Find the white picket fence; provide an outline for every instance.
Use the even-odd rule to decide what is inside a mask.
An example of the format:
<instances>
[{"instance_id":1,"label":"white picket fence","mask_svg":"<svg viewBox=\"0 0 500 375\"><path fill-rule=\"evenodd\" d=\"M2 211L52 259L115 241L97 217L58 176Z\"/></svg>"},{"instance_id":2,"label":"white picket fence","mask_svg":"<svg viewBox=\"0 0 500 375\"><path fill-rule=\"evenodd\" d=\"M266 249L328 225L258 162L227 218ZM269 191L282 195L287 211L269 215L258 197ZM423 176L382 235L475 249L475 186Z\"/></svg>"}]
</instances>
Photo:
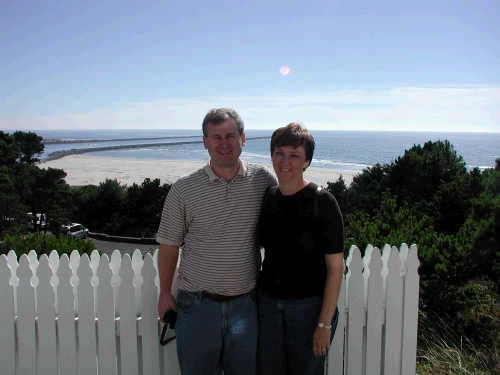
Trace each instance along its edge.
<instances>
[{"instance_id":1,"label":"white picket fence","mask_svg":"<svg viewBox=\"0 0 500 375\"><path fill-rule=\"evenodd\" d=\"M59 257L56 251L38 258L34 251L20 257L19 262L14 251L0 257L0 374L125 374L180 374L176 354L176 339L164 347L158 344L162 326L157 316L158 276L156 270L156 254L143 256L137 249L131 257L116 250L110 257L93 252L90 257L73 252ZM328 375L393 374L415 374L418 312L419 286L417 247L402 244L400 249L386 245L381 252L369 244L362 259L358 247L351 247L346 263L348 271L343 280L339 301L340 316L337 331L329 353L327 371Z\"/></svg>"}]
</instances>

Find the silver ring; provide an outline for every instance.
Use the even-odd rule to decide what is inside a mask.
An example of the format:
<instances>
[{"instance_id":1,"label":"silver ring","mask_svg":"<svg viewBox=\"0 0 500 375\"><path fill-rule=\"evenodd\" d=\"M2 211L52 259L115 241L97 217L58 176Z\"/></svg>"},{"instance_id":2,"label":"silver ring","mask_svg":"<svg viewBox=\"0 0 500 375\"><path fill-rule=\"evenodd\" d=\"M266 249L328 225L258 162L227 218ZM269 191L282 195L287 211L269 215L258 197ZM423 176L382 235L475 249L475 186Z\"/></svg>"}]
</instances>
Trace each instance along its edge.
<instances>
[{"instance_id":1,"label":"silver ring","mask_svg":"<svg viewBox=\"0 0 500 375\"><path fill-rule=\"evenodd\" d=\"M326 349L324 348L322 348L322 351L326 351Z\"/></svg>"}]
</instances>

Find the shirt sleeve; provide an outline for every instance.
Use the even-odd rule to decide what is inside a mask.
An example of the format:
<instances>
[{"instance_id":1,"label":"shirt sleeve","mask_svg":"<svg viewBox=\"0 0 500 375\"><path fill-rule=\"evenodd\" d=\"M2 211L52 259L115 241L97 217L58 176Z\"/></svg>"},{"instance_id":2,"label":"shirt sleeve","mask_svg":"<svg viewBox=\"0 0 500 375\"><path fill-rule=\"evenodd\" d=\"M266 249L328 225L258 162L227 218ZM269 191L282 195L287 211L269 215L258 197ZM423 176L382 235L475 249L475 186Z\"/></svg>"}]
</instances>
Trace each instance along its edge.
<instances>
[{"instance_id":1,"label":"shirt sleeve","mask_svg":"<svg viewBox=\"0 0 500 375\"><path fill-rule=\"evenodd\" d=\"M343 217L338 204L335 198L331 193L324 191L319 197L318 217L319 217L324 226L328 241L329 246L325 253L326 254L334 254L344 252L345 240Z\"/></svg>"},{"instance_id":2,"label":"shirt sleeve","mask_svg":"<svg viewBox=\"0 0 500 375\"><path fill-rule=\"evenodd\" d=\"M179 191L178 186L174 184L167 195L163 208L161 220L156 239L158 243L162 244L179 246L182 243L186 232L186 207Z\"/></svg>"}]
</instances>

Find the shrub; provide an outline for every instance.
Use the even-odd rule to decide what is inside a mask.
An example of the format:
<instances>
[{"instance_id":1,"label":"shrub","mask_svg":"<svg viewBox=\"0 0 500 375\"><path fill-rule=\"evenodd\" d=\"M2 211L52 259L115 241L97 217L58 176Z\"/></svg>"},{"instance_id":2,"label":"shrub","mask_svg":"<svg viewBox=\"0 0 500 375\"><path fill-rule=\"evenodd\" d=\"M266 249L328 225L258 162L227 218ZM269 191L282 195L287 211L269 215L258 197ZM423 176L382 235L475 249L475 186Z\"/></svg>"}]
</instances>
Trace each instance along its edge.
<instances>
[{"instance_id":1,"label":"shrub","mask_svg":"<svg viewBox=\"0 0 500 375\"><path fill-rule=\"evenodd\" d=\"M24 237L20 235L6 235L0 243L0 254L6 254L13 249L19 258L22 254L26 254L33 250L39 255L45 254L49 255L52 250L56 250L59 255L66 254L69 256L72 251L76 250L81 254L87 253L88 257L95 248L95 247L91 240L76 239L72 237L64 238L60 238L53 236L34 233Z\"/></svg>"}]
</instances>

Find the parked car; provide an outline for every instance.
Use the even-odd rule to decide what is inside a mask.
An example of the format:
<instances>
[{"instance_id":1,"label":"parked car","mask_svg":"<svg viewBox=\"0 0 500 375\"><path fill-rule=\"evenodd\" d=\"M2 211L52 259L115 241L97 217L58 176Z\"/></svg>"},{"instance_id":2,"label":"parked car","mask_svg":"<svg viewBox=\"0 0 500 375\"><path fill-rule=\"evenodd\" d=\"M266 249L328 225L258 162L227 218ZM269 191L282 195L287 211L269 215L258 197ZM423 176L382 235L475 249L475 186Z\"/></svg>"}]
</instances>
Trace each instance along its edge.
<instances>
[{"instance_id":1,"label":"parked car","mask_svg":"<svg viewBox=\"0 0 500 375\"><path fill-rule=\"evenodd\" d=\"M87 228L86 228L82 225L78 223L73 223L71 224L62 226L61 231L62 234L67 236L71 236L75 238L80 238L84 239L87 238L88 232L89 232Z\"/></svg>"},{"instance_id":2,"label":"parked car","mask_svg":"<svg viewBox=\"0 0 500 375\"><path fill-rule=\"evenodd\" d=\"M44 230L46 226L46 220L45 222L46 215L41 213L36 213L34 216L32 212L27 212L28 220L23 226L30 231L34 231L40 229L40 230ZM36 222L36 226L35 228L35 224ZM35 219L36 216L36 221Z\"/></svg>"}]
</instances>

